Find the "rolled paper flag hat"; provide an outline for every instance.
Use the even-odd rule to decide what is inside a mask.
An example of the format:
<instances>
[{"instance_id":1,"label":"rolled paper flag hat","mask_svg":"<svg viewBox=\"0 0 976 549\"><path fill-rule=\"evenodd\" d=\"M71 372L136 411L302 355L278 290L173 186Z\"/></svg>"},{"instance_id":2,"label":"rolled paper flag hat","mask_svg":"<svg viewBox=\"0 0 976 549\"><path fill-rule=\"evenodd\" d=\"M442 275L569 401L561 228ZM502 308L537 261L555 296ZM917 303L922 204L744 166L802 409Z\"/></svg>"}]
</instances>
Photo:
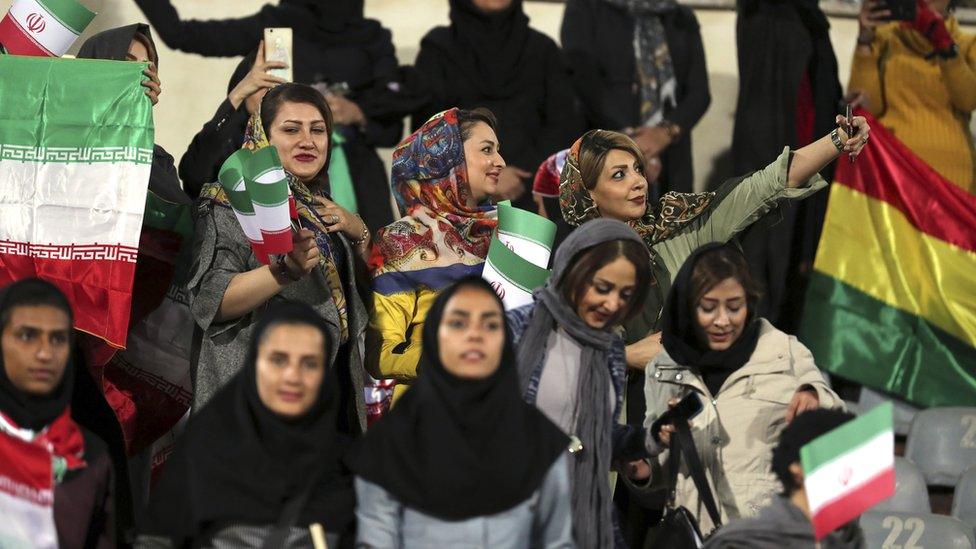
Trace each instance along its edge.
<instances>
[{"instance_id":1,"label":"rolled paper flag hat","mask_svg":"<svg viewBox=\"0 0 976 549\"><path fill-rule=\"evenodd\" d=\"M264 248L263 238L250 196L246 188L244 174L244 167L251 154L247 149L240 149L229 157L221 167L217 178L226 194L237 219L257 258L262 264L268 264L267 253Z\"/></svg>"},{"instance_id":2,"label":"rolled paper flag hat","mask_svg":"<svg viewBox=\"0 0 976 549\"><path fill-rule=\"evenodd\" d=\"M75 0L14 0L9 10L0 22L0 46L7 54L33 56L59 57L65 54L97 14Z\"/></svg>"},{"instance_id":3,"label":"rolled paper flag hat","mask_svg":"<svg viewBox=\"0 0 976 549\"><path fill-rule=\"evenodd\" d=\"M289 201L290 192L287 177L274 147L265 147L251 154L247 161L244 172L245 186L250 197L261 233L265 252L269 254L284 254L293 250L293 242L291 232L291 219Z\"/></svg>"}]
</instances>

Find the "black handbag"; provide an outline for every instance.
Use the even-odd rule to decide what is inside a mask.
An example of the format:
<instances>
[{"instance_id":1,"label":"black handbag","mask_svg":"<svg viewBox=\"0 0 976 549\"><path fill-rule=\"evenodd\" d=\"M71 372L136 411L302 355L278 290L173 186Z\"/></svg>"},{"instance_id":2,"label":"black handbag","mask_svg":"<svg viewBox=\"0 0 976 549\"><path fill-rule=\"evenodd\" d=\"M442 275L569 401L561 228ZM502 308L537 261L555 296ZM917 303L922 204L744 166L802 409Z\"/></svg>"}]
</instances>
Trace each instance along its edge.
<instances>
[{"instance_id":1,"label":"black handbag","mask_svg":"<svg viewBox=\"0 0 976 549\"><path fill-rule=\"evenodd\" d=\"M677 475L683 455L701 499L716 529L721 525L721 518L688 425L687 421L675 421L676 432L672 434L668 462L668 497L665 512L659 524L651 528L645 542L645 549L699 549L703 547L706 536L702 535L696 517L684 506L675 506Z\"/></svg>"}]
</instances>

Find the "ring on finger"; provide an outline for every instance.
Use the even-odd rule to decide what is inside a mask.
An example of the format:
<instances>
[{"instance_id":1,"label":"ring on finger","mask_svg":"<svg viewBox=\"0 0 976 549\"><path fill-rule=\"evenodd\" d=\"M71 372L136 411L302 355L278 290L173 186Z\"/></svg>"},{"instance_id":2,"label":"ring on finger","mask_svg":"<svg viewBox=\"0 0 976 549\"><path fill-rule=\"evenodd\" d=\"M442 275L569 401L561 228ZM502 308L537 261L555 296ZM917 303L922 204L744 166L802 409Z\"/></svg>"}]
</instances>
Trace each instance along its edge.
<instances>
[{"instance_id":1,"label":"ring on finger","mask_svg":"<svg viewBox=\"0 0 976 549\"><path fill-rule=\"evenodd\" d=\"M340 220L339 216L335 214L332 214L331 217L332 223L335 224L339 222Z\"/></svg>"}]
</instances>

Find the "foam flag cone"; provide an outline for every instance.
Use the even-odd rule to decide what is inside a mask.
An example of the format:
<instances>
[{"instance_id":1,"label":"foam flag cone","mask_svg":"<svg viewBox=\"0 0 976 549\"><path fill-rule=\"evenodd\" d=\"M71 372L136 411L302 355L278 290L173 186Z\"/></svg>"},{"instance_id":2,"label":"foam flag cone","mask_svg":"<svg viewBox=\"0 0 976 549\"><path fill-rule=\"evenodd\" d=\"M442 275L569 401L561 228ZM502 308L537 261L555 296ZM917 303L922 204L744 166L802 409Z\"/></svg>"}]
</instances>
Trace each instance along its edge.
<instances>
[{"instance_id":1,"label":"foam flag cone","mask_svg":"<svg viewBox=\"0 0 976 549\"><path fill-rule=\"evenodd\" d=\"M59 57L64 55L93 19L96 14L75 0L14 0L8 12L0 22L0 48L9 54L16 55Z\"/></svg>"},{"instance_id":2,"label":"foam flag cone","mask_svg":"<svg viewBox=\"0 0 976 549\"><path fill-rule=\"evenodd\" d=\"M867 413L815 439L801 448L801 462L804 473L804 483L816 539L820 540L833 531L856 518L879 502L892 496L895 490L893 415L893 404L886 402Z\"/></svg>"},{"instance_id":3,"label":"foam flag cone","mask_svg":"<svg viewBox=\"0 0 976 549\"><path fill-rule=\"evenodd\" d=\"M291 219L289 203L289 188L287 178L274 147L266 147L253 153L248 160L245 169L245 185L251 200L263 240L265 252L269 254L284 254L293 250L293 241L291 231Z\"/></svg>"},{"instance_id":4,"label":"foam flag cone","mask_svg":"<svg viewBox=\"0 0 976 549\"><path fill-rule=\"evenodd\" d=\"M246 164L252 154L246 149L240 149L229 157L223 164L219 170L218 179L228 198L237 219L243 231L251 246L256 258L263 264L269 264L267 253L264 248L263 238L250 196L246 188L244 173Z\"/></svg>"},{"instance_id":5,"label":"foam flag cone","mask_svg":"<svg viewBox=\"0 0 976 549\"><path fill-rule=\"evenodd\" d=\"M547 268L555 235L556 227L552 222L533 213L512 207L509 201L498 203L498 229L496 235L492 240L482 273L482 277L489 282L501 298L507 311L532 303L532 291L545 284L549 275Z\"/></svg>"}]
</instances>

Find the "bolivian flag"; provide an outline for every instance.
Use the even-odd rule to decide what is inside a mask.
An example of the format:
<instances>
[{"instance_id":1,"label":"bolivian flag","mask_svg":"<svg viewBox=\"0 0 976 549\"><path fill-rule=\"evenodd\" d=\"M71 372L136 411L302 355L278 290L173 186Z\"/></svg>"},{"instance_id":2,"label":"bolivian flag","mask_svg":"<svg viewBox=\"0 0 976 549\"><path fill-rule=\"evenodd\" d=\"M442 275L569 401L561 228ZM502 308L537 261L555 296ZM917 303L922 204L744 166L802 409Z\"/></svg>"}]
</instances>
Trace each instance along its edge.
<instances>
[{"instance_id":1,"label":"bolivian flag","mask_svg":"<svg viewBox=\"0 0 976 549\"><path fill-rule=\"evenodd\" d=\"M923 406L971 405L976 399L976 198L936 173L876 121L868 117L872 128L871 141L854 164L839 160L807 299L801 339L811 348L819 366L838 375L896 395Z\"/></svg>"}]
</instances>

